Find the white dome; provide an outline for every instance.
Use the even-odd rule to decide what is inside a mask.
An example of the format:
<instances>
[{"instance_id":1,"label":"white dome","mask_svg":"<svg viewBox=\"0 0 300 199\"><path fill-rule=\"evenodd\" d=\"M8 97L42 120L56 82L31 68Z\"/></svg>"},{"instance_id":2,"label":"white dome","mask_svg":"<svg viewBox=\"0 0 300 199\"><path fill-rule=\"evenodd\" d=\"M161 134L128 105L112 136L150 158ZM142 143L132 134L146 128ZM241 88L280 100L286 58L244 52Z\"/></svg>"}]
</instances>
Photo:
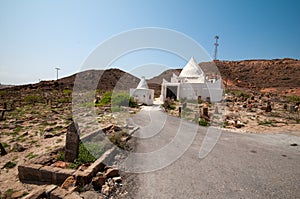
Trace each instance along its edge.
<instances>
[{"instance_id":1,"label":"white dome","mask_svg":"<svg viewBox=\"0 0 300 199\"><path fill-rule=\"evenodd\" d=\"M194 58L192 57L189 61L185 66L181 72L179 76L180 77L202 77L204 76L203 72L196 62Z\"/></svg>"},{"instance_id":2,"label":"white dome","mask_svg":"<svg viewBox=\"0 0 300 199\"><path fill-rule=\"evenodd\" d=\"M138 89L148 89L148 86L145 78L144 75L141 79L141 80L138 85L137 88Z\"/></svg>"}]
</instances>

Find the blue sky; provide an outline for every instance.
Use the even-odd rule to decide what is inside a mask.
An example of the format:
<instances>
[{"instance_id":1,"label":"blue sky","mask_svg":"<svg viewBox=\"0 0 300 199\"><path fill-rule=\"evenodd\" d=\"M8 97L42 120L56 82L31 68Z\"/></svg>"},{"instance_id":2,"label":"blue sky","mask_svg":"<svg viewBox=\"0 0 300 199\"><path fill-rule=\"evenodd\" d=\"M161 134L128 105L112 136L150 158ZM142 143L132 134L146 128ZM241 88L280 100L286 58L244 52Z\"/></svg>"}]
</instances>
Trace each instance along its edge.
<instances>
[{"instance_id":1,"label":"blue sky","mask_svg":"<svg viewBox=\"0 0 300 199\"><path fill-rule=\"evenodd\" d=\"M244 1L240 0L173 1L169 0L151 1L138 0L102 1L30 1L0 0L0 84L16 84L35 83L41 80L56 79L55 67L61 67L60 77L70 75L81 70L81 66L89 55L100 44L112 36L131 29L147 27L158 27L170 29L180 32L190 37L203 46L207 53L213 56L214 35L220 35L218 58L222 60L267 59L283 58L287 57L300 59L300 11L300 1L294 0L279 1L261 0ZM115 63L114 67L118 67L123 70L132 71L138 65L152 63L163 63L168 68L182 66L185 62L177 58L170 58L164 62L164 53L157 57L157 53L146 53L147 60L143 62L141 56L129 56L121 61ZM161 71L153 69L153 75Z\"/></svg>"}]
</instances>

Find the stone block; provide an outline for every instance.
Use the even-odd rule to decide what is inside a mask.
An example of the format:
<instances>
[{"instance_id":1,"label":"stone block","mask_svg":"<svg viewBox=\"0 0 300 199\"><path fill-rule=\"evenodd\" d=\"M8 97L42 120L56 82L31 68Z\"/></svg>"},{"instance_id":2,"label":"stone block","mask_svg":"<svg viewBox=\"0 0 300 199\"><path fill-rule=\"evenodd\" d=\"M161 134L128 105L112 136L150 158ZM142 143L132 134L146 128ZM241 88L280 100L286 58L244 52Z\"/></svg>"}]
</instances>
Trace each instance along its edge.
<instances>
[{"instance_id":1,"label":"stone block","mask_svg":"<svg viewBox=\"0 0 300 199\"><path fill-rule=\"evenodd\" d=\"M39 182L41 179L41 173L39 169L44 165L36 164L29 164L27 165L19 165L18 168L18 172L19 178L21 182Z\"/></svg>"},{"instance_id":2,"label":"stone block","mask_svg":"<svg viewBox=\"0 0 300 199\"><path fill-rule=\"evenodd\" d=\"M65 197L68 193L67 191L59 187L58 187L51 192L50 193L50 199L64 199Z\"/></svg>"},{"instance_id":3,"label":"stone block","mask_svg":"<svg viewBox=\"0 0 300 199\"><path fill-rule=\"evenodd\" d=\"M58 168L53 167L49 166L45 166L40 169L41 175L41 182L44 182L48 184L54 183L53 178L53 173L57 172L58 170Z\"/></svg>"},{"instance_id":4,"label":"stone block","mask_svg":"<svg viewBox=\"0 0 300 199\"><path fill-rule=\"evenodd\" d=\"M91 180L93 176L94 175L90 172L80 171L76 171L74 174L76 180L79 185L83 185L88 184Z\"/></svg>"},{"instance_id":5,"label":"stone block","mask_svg":"<svg viewBox=\"0 0 300 199\"><path fill-rule=\"evenodd\" d=\"M53 184L61 185L68 177L73 175L75 172L75 170L71 169L58 169L58 171L53 173Z\"/></svg>"}]
</instances>

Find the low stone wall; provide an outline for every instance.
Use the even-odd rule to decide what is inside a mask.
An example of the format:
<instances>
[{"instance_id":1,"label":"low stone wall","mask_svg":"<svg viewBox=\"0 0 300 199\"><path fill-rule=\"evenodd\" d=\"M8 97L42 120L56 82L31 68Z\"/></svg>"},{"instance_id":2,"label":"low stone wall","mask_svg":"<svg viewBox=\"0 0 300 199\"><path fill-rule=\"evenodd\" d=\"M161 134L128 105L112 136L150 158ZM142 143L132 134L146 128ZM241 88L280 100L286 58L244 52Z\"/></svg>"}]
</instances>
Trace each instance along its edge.
<instances>
[{"instance_id":1,"label":"low stone wall","mask_svg":"<svg viewBox=\"0 0 300 199\"><path fill-rule=\"evenodd\" d=\"M116 152L116 147L114 147L109 150L105 152L102 156L93 163L85 170L83 171L71 169L64 169L56 167L44 165L37 163L32 163L32 162L18 166L18 173L20 181L25 183L40 184L51 184L60 185L70 176L74 176L78 183L78 184L83 185L89 183L92 178L99 170L103 170L105 166L103 162L109 162L114 156Z\"/></svg>"},{"instance_id":2,"label":"low stone wall","mask_svg":"<svg viewBox=\"0 0 300 199\"><path fill-rule=\"evenodd\" d=\"M58 185L62 184L65 180L65 179L74 174L76 170L70 169L64 169L56 167L48 166L44 166L40 164L29 164L25 165L19 165L18 168L18 172L20 181L25 183L42 184L54 184Z\"/></svg>"}]
</instances>

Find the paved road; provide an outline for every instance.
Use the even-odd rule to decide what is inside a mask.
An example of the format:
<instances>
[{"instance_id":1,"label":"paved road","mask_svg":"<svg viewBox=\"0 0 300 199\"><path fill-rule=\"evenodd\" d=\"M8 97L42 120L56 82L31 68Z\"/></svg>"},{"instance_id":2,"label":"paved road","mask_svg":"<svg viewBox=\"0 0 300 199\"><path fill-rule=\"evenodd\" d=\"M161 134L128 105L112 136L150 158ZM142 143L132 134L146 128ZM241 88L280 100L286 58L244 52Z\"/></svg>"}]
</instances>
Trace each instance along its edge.
<instances>
[{"instance_id":1,"label":"paved road","mask_svg":"<svg viewBox=\"0 0 300 199\"><path fill-rule=\"evenodd\" d=\"M135 187L131 191L130 197L139 198L175 198L179 199L184 198L192 199L197 198L286 198L300 198L300 150L299 146L289 146L293 143L300 145L300 137L291 136L282 134L242 134L223 131L217 143L208 156L203 159L199 159L199 150L208 129L197 127L196 136L190 147L186 150L182 156L170 165L155 171L135 175ZM137 125L141 125L141 130L137 131L135 135L144 138L137 141L137 152L152 152L162 148L172 142L175 138L176 133L183 125L178 118L168 116L156 108L149 108L142 111L134 118L133 122ZM148 165L154 165L159 166L159 163L165 163L168 158L164 154L154 159L150 157L142 160L138 158L132 161L132 165L139 165L141 162ZM187 136L193 136L188 131L194 131L196 127L187 125L184 130ZM158 127L164 122L163 128ZM185 138L178 137L186 142ZM145 169L154 169L150 166ZM177 146L179 151L181 146Z\"/></svg>"}]
</instances>

